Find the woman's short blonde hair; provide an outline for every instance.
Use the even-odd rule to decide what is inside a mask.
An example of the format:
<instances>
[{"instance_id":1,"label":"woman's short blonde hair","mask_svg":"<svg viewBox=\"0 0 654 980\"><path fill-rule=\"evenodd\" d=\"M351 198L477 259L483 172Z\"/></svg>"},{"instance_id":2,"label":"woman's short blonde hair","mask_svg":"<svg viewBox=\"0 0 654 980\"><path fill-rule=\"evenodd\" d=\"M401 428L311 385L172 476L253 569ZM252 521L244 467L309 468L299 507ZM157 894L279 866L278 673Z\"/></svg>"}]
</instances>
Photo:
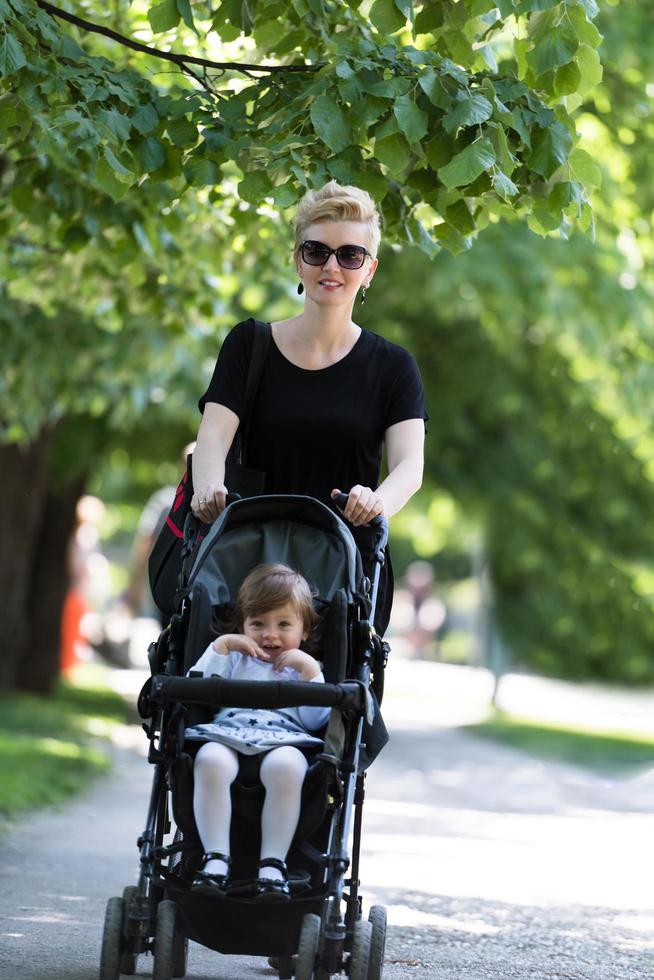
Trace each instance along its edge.
<instances>
[{"instance_id":1,"label":"woman's short blonde hair","mask_svg":"<svg viewBox=\"0 0 654 980\"><path fill-rule=\"evenodd\" d=\"M307 192L298 204L295 221L295 256L297 257L308 227L317 222L330 221L348 221L359 222L367 226L368 237L368 249L375 258L381 241L380 216L375 202L366 191L351 185L341 185L334 181L330 181L321 188Z\"/></svg>"}]
</instances>

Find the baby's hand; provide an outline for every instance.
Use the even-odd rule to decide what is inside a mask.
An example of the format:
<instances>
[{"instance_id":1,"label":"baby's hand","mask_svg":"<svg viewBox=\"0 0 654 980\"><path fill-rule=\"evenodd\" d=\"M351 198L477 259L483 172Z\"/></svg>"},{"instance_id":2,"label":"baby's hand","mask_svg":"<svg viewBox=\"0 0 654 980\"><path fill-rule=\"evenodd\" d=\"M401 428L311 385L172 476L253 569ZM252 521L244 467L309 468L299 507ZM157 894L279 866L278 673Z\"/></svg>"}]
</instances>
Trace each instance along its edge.
<instances>
[{"instance_id":1,"label":"baby's hand","mask_svg":"<svg viewBox=\"0 0 654 980\"><path fill-rule=\"evenodd\" d=\"M244 635L238 634L224 634L216 639L212 644L214 652L225 656L234 651L242 652L244 654L253 658L268 662L270 659L269 655L250 638Z\"/></svg>"},{"instance_id":2,"label":"baby's hand","mask_svg":"<svg viewBox=\"0 0 654 980\"><path fill-rule=\"evenodd\" d=\"M302 680L309 681L316 677L320 672L320 665L310 654L298 649L292 649L284 652L275 658L274 665L274 670L278 672L285 667L291 667L301 674Z\"/></svg>"}]
</instances>

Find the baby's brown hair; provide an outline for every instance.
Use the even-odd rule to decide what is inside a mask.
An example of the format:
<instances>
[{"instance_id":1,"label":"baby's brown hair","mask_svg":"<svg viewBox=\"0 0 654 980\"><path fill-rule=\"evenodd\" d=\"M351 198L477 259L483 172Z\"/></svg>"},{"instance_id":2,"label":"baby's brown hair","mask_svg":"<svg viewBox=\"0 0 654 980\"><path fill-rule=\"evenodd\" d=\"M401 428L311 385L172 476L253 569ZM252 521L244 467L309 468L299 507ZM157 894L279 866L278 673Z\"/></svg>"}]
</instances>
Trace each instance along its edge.
<instances>
[{"instance_id":1,"label":"baby's brown hair","mask_svg":"<svg viewBox=\"0 0 654 980\"><path fill-rule=\"evenodd\" d=\"M304 629L310 637L317 623L318 618L314 609L311 588L302 575L282 563L270 563L257 566L248 574L237 593L234 613L238 630L242 630L246 618L278 608L288 603L292 605L303 622Z\"/></svg>"}]
</instances>

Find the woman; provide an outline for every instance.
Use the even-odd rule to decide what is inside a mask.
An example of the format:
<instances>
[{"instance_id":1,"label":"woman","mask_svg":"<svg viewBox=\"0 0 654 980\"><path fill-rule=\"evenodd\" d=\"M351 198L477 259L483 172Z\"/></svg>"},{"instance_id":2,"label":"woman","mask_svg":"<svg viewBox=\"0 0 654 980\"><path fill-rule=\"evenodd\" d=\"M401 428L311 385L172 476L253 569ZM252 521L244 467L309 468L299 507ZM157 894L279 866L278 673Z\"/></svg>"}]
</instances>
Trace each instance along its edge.
<instances>
[{"instance_id":1,"label":"woman","mask_svg":"<svg viewBox=\"0 0 654 980\"><path fill-rule=\"evenodd\" d=\"M353 525L359 545L365 547L363 527L379 513L389 517L398 512L421 486L426 413L421 379L413 358L402 348L358 326L352 319L353 305L360 289L363 301L378 268L379 213L367 192L332 181L301 199L296 217L294 258L306 304L299 315L272 324L272 341L249 423L247 465L266 473L264 492L307 494L329 504L341 490L349 494L344 516ZM252 320L238 324L224 341L209 388L199 403L203 414L193 460L194 495L191 508L202 521L212 523L225 506L224 462L239 424L255 328ZM388 561L379 594L377 625L381 633L389 620L392 582ZM387 453L388 476L379 483L383 447Z\"/></svg>"}]
</instances>

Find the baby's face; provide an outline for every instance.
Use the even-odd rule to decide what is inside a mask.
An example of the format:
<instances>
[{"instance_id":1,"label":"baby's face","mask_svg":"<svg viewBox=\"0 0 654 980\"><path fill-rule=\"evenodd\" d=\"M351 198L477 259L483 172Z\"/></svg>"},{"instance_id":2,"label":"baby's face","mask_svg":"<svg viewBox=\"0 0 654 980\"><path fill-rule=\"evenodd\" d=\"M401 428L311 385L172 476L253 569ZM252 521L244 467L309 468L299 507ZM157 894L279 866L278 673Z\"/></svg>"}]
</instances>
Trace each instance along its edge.
<instances>
[{"instance_id":1,"label":"baby's face","mask_svg":"<svg viewBox=\"0 0 654 980\"><path fill-rule=\"evenodd\" d=\"M254 615L246 617L243 626L244 634L255 641L264 651L272 661L284 651L298 648L300 644L307 636L302 619L291 604L287 603L283 606Z\"/></svg>"}]
</instances>

